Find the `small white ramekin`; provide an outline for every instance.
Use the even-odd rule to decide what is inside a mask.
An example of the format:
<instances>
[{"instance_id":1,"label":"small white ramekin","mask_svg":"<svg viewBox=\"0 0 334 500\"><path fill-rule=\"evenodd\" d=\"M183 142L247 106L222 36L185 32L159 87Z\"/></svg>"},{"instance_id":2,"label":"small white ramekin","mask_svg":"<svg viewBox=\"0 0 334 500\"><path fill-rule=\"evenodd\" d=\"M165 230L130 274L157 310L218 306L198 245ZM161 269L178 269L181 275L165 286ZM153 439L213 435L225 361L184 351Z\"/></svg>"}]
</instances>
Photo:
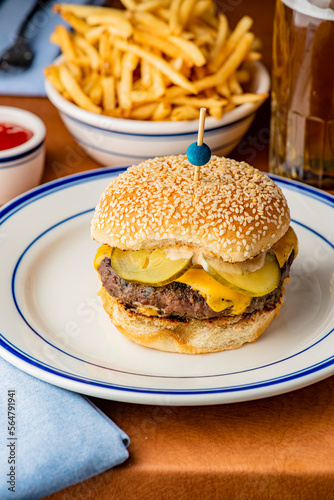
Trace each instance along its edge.
<instances>
[{"instance_id":1,"label":"small white ramekin","mask_svg":"<svg viewBox=\"0 0 334 500\"><path fill-rule=\"evenodd\" d=\"M43 174L45 159L45 142L46 129L42 120L32 113L22 109L8 106L0 106L0 123L6 122L18 124L28 129L34 134L28 141L21 145L16 147L0 151L0 206L6 202L39 184Z\"/></svg>"},{"instance_id":2,"label":"small white ramekin","mask_svg":"<svg viewBox=\"0 0 334 500\"><path fill-rule=\"evenodd\" d=\"M90 156L103 165L112 166L119 166L133 164L152 157L176 154L185 154L188 146L197 140L198 126L198 120L181 121L177 122L167 121L144 121L115 118L97 114L87 111L68 101L52 86L50 82L46 81L45 85L47 96L57 109L68 130L75 139ZM211 148L212 154L220 156L225 156L236 147L252 123L257 109L263 102L244 103L223 116L220 120L210 117L206 118L204 142ZM263 93L268 92L270 87L270 76L261 62L254 62L251 67L252 77L250 88L250 92ZM56 60L56 64L62 60L62 56Z\"/></svg>"}]
</instances>

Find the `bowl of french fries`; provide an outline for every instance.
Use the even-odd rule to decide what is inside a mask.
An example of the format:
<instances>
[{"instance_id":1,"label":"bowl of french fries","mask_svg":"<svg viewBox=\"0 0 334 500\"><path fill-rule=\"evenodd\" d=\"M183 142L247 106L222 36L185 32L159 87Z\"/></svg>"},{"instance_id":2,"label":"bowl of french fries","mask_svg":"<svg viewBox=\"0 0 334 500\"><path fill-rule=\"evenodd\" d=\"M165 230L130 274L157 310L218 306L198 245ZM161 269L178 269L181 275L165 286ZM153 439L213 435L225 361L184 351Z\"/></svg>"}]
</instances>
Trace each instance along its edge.
<instances>
[{"instance_id":1,"label":"bowl of french fries","mask_svg":"<svg viewBox=\"0 0 334 500\"><path fill-rule=\"evenodd\" d=\"M270 80L267 70L260 61L260 42L251 31L253 19L245 15L232 30L225 15L217 12L213 0L121 0L125 9L67 4L55 4L54 9L69 24L69 28L59 24L51 36L51 41L60 47L61 55L45 71L45 84L48 97L58 110L68 130L88 154L104 165L125 165L144 160L150 157L184 153L190 143L196 141L200 108L206 107L205 141L214 154L225 156L238 144L250 125L258 108L268 96Z\"/></svg>"}]
</instances>

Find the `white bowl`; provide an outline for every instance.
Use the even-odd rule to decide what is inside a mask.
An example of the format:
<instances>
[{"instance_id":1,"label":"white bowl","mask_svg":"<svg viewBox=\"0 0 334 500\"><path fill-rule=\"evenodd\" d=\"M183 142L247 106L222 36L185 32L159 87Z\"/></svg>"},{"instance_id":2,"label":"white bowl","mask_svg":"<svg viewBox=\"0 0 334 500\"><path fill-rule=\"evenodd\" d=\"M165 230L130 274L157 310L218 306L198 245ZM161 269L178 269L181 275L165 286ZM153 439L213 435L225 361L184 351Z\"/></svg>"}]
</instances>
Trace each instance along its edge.
<instances>
[{"instance_id":1,"label":"white bowl","mask_svg":"<svg viewBox=\"0 0 334 500\"><path fill-rule=\"evenodd\" d=\"M47 95L58 110L66 126L74 138L90 156L103 165L114 166L127 165L142 161L151 157L185 153L189 145L197 140L198 120L182 121L177 122L171 121L143 121L115 118L89 112L66 100L47 80L45 86ZM204 142L210 147L213 154L221 156L225 156L236 147L254 119L255 113L261 102L242 104L224 115L220 120L210 117L206 118ZM256 62L251 65L252 75L252 80L250 91L260 93L268 92L270 85L270 76L261 62Z\"/></svg>"},{"instance_id":2,"label":"white bowl","mask_svg":"<svg viewBox=\"0 0 334 500\"><path fill-rule=\"evenodd\" d=\"M19 108L4 106L0 106L0 123L8 122L17 124L32 131L33 135L28 141L21 145L16 147L0 151L0 206L16 196L36 186L40 183L44 168L45 156L45 148L44 143L46 132L45 126L41 119L32 113Z\"/></svg>"}]
</instances>

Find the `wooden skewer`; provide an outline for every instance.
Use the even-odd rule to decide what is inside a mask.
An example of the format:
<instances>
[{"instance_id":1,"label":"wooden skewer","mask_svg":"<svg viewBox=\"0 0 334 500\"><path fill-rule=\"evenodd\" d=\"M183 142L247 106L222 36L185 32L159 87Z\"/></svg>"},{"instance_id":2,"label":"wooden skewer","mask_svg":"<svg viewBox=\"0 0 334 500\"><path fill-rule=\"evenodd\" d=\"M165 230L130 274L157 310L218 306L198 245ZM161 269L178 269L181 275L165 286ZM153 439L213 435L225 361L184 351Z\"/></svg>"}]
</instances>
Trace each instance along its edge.
<instances>
[{"instance_id":1,"label":"wooden skewer","mask_svg":"<svg viewBox=\"0 0 334 500\"><path fill-rule=\"evenodd\" d=\"M201 109L200 107L199 127L198 132L197 146L202 146L203 144L204 130L205 122L206 108L202 107ZM195 166L194 173L194 180L198 182L200 175L200 166Z\"/></svg>"},{"instance_id":2,"label":"wooden skewer","mask_svg":"<svg viewBox=\"0 0 334 500\"><path fill-rule=\"evenodd\" d=\"M197 144L198 146L202 146L203 145L204 129L205 121L206 109L205 107L201 107L200 110L199 124L198 137Z\"/></svg>"}]
</instances>

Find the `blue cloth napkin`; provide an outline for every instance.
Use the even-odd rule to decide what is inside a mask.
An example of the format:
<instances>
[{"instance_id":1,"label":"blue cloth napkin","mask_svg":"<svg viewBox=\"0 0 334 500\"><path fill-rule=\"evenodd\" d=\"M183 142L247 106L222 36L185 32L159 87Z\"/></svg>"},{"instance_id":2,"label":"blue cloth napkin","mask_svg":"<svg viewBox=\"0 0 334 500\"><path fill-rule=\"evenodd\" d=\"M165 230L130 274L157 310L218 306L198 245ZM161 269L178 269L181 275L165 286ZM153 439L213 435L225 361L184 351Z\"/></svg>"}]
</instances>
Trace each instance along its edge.
<instances>
[{"instance_id":1,"label":"blue cloth napkin","mask_svg":"<svg viewBox=\"0 0 334 500\"><path fill-rule=\"evenodd\" d=\"M0 358L0 500L36 500L91 477L125 461L129 455L126 447L129 443L128 436L86 398L78 394L62 389L39 380L21 371Z\"/></svg>"},{"instance_id":2,"label":"blue cloth napkin","mask_svg":"<svg viewBox=\"0 0 334 500\"><path fill-rule=\"evenodd\" d=\"M39 10L32 19L28 27L27 36L29 36L29 42L31 49L36 53L32 64L30 68L24 71L18 70L14 72L4 72L0 70L0 94L11 95L20 95L45 96L43 68L50 64L59 54L59 48L50 42L49 38L56 25L61 24L67 24L61 19L60 15L52 12L52 7L54 3L60 3L60 1L53 0ZM10 47L18 32L22 23L37 0L2 0L0 3L0 55L9 47ZM104 4L103 0L71 0L63 3L70 3L83 4L88 3L98 5Z\"/></svg>"}]
</instances>

